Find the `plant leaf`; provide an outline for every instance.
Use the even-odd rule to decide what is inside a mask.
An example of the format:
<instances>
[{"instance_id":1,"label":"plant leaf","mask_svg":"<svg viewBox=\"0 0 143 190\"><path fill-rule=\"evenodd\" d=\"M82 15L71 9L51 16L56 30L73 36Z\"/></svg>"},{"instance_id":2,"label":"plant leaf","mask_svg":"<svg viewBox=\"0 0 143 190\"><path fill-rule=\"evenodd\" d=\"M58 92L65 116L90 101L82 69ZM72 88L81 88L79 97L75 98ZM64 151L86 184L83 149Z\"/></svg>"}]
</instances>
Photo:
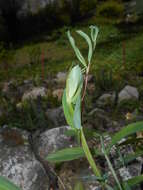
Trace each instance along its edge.
<instances>
[{"instance_id":1,"label":"plant leaf","mask_svg":"<svg viewBox=\"0 0 143 190\"><path fill-rule=\"evenodd\" d=\"M73 129L70 129L64 132L65 135L69 137L73 137L77 136L77 130L72 128Z\"/></svg>"},{"instance_id":2,"label":"plant leaf","mask_svg":"<svg viewBox=\"0 0 143 190\"><path fill-rule=\"evenodd\" d=\"M20 188L19 188L15 185L5 178L1 176L0 177L0 190L20 190Z\"/></svg>"},{"instance_id":3,"label":"plant leaf","mask_svg":"<svg viewBox=\"0 0 143 190\"><path fill-rule=\"evenodd\" d=\"M99 31L98 27L92 25L91 27L90 25L91 33L91 38L93 42L94 46L93 44L93 50L94 50L96 46L96 42Z\"/></svg>"},{"instance_id":4,"label":"plant leaf","mask_svg":"<svg viewBox=\"0 0 143 190\"><path fill-rule=\"evenodd\" d=\"M75 128L80 129L81 127L81 99L80 94L77 99L75 107L73 120L74 122L74 126Z\"/></svg>"},{"instance_id":5,"label":"plant leaf","mask_svg":"<svg viewBox=\"0 0 143 190\"><path fill-rule=\"evenodd\" d=\"M77 33L81 35L87 42L89 47L88 58L88 63L92 62L91 61L92 56L93 52L92 44L91 40L87 34L80 30L78 30Z\"/></svg>"},{"instance_id":6,"label":"plant leaf","mask_svg":"<svg viewBox=\"0 0 143 190\"><path fill-rule=\"evenodd\" d=\"M80 147L72 147L74 148L69 148L63 149L49 155L46 159L47 160L50 162L54 162L55 163L69 161L81 158L85 156L83 149Z\"/></svg>"},{"instance_id":7,"label":"plant leaf","mask_svg":"<svg viewBox=\"0 0 143 190\"><path fill-rule=\"evenodd\" d=\"M125 163L127 164L134 160L138 157L142 156L143 155L143 151L138 151L132 154L126 155L128 156L123 157Z\"/></svg>"},{"instance_id":8,"label":"plant leaf","mask_svg":"<svg viewBox=\"0 0 143 190\"><path fill-rule=\"evenodd\" d=\"M141 176L137 176L123 182L122 185L124 189L125 190L127 190L127 186L129 190L130 187L130 190L132 186L133 187L143 182L143 175L139 175ZM118 187L116 186L115 185L114 190L118 190Z\"/></svg>"},{"instance_id":9,"label":"plant leaf","mask_svg":"<svg viewBox=\"0 0 143 190\"><path fill-rule=\"evenodd\" d=\"M128 136L136 133L139 132L143 131L143 121L139 122L138 122L130 124L125 127L115 134L112 138L111 142L108 147L107 150L110 151L111 147L121 140L122 139Z\"/></svg>"},{"instance_id":10,"label":"plant leaf","mask_svg":"<svg viewBox=\"0 0 143 190\"><path fill-rule=\"evenodd\" d=\"M125 181L123 186L124 190L131 190L131 189L128 183L126 182Z\"/></svg>"},{"instance_id":11,"label":"plant leaf","mask_svg":"<svg viewBox=\"0 0 143 190\"><path fill-rule=\"evenodd\" d=\"M68 31L67 34L72 47L78 59L86 69L87 67L86 62L79 49L76 47L75 42L73 38L70 33L70 31Z\"/></svg>"},{"instance_id":12,"label":"plant leaf","mask_svg":"<svg viewBox=\"0 0 143 190\"><path fill-rule=\"evenodd\" d=\"M141 176L137 176L130 179L125 182L131 187L135 186L136 185L141 183L142 181L143 183L143 175L139 175ZM124 187L124 184L123 185Z\"/></svg>"},{"instance_id":13,"label":"plant leaf","mask_svg":"<svg viewBox=\"0 0 143 190\"><path fill-rule=\"evenodd\" d=\"M67 104L66 97L66 90L64 90L62 101L63 108L65 117L68 124L70 126L73 128L74 128L73 120L71 116L69 108Z\"/></svg>"}]
</instances>

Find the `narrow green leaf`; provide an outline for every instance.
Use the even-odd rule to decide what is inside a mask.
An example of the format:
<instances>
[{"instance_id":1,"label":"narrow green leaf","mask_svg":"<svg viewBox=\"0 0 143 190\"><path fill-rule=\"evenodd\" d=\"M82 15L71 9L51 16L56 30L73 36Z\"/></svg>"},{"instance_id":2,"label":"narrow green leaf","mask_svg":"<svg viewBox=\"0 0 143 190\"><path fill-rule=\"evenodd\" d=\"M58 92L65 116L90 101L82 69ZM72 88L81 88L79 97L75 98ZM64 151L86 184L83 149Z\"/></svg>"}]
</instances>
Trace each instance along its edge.
<instances>
[{"instance_id":1,"label":"narrow green leaf","mask_svg":"<svg viewBox=\"0 0 143 190\"><path fill-rule=\"evenodd\" d=\"M113 167L111 162L105 149L103 138L101 135L100 139L101 141L102 151L104 155L107 162L109 168L116 182L119 189L120 190L124 190L122 188L119 180Z\"/></svg>"},{"instance_id":2,"label":"narrow green leaf","mask_svg":"<svg viewBox=\"0 0 143 190\"><path fill-rule=\"evenodd\" d=\"M128 183L126 182L125 181L123 186L124 190L131 190L131 189Z\"/></svg>"},{"instance_id":3,"label":"narrow green leaf","mask_svg":"<svg viewBox=\"0 0 143 190\"><path fill-rule=\"evenodd\" d=\"M96 46L96 42L99 31L98 27L92 25L91 27L90 25L91 33L91 38L93 42L94 45L93 50L94 50Z\"/></svg>"},{"instance_id":4,"label":"narrow green leaf","mask_svg":"<svg viewBox=\"0 0 143 190\"><path fill-rule=\"evenodd\" d=\"M125 181L122 183L122 188L123 186L124 190L128 190L133 189L131 188L143 182L143 175L139 175L141 176L137 176ZM118 187L116 186L115 185L114 190L118 190Z\"/></svg>"},{"instance_id":5,"label":"narrow green leaf","mask_svg":"<svg viewBox=\"0 0 143 190\"><path fill-rule=\"evenodd\" d=\"M68 124L70 126L73 128L74 128L73 120L68 106L66 99L66 90L64 90L62 101L63 108L65 117Z\"/></svg>"},{"instance_id":6,"label":"narrow green leaf","mask_svg":"<svg viewBox=\"0 0 143 190\"><path fill-rule=\"evenodd\" d=\"M126 156L123 158L125 163L127 164L139 157L143 155L143 151L138 151L132 154L130 154Z\"/></svg>"},{"instance_id":7,"label":"narrow green leaf","mask_svg":"<svg viewBox=\"0 0 143 190\"><path fill-rule=\"evenodd\" d=\"M20 190L20 188L19 188L8 180L4 177L0 176L0 190Z\"/></svg>"},{"instance_id":8,"label":"narrow green leaf","mask_svg":"<svg viewBox=\"0 0 143 190\"><path fill-rule=\"evenodd\" d=\"M66 131L65 132L64 134L69 137L73 137L77 136L77 130L75 129L70 129Z\"/></svg>"},{"instance_id":9,"label":"narrow green leaf","mask_svg":"<svg viewBox=\"0 0 143 190\"><path fill-rule=\"evenodd\" d=\"M81 64L82 62L82 64L86 69L87 67L86 62L79 49L76 47L75 42L73 38L70 33L70 31L68 31L67 34L72 47L77 57L80 62Z\"/></svg>"},{"instance_id":10,"label":"narrow green leaf","mask_svg":"<svg viewBox=\"0 0 143 190\"><path fill-rule=\"evenodd\" d=\"M138 122L130 124L125 127L115 134L112 138L111 142L108 147L109 148L107 148L109 152L110 150L110 148L122 139L129 136L130 135L135 134L135 133L143 131L143 121L139 122Z\"/></svg>"},{"instance_id":11,"label":"narrow green leaf","mask_svg":"<svg viewBox=\"0 0 143 190\"><path fill-rule=\"evenodd\" d=\"M141 176L137 176L130 179L125 182L131 187L135 186L136 185L141 183L142 181L143 183L143 175L139 175Z\"/></svg>"},{"instance_id":12,"label":"narrow green leaf","mask_svg":"<svg viewBox=\"0 0 143 190\"><path fill-rule=\"evenodd\" d=\"M77 33L81 35L87 42L89 47L88 58L88 63L92 62L91 61L92 56L93 52L92 44L91 40L87 34L80 30L78 30Z\"/></svg>"},{"instance_id":13,"label":"narrow green leaf","mask_svg":"<svg viewBox=\"0 0 143 190\"><path fill-rule=\"evenodd\" d=\"M80 147L72 147L74 148L69 148L63 149L54 153L50 154L46 159L47 160L50 162L54 162L55 163L69 161L81 158L85 156L83 149Z\"/></svg>"}]
</instances>

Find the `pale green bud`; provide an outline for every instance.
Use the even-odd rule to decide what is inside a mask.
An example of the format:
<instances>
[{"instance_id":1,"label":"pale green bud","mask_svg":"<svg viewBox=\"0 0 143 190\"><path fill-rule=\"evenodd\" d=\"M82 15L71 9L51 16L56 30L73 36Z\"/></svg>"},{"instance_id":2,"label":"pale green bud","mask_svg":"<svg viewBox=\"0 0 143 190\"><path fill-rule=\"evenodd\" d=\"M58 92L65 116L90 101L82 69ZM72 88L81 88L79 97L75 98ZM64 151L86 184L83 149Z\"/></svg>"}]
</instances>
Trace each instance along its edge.
<instances>
[{"instance_id":1,"label":"pale green bud","mask_svg":"<svg viewBox=\"0 0 143 190\"><path fill-rule=\"evenodd\" d=\"M67 79L66 86L66 93L67 101L68 103L72 103L75 100L79 93L81 93L82 86L83 80L82 72L81 71L81 67L80 69L79 65L75 66L74 66L70 72Z\"/></svg>"}]
</instances>

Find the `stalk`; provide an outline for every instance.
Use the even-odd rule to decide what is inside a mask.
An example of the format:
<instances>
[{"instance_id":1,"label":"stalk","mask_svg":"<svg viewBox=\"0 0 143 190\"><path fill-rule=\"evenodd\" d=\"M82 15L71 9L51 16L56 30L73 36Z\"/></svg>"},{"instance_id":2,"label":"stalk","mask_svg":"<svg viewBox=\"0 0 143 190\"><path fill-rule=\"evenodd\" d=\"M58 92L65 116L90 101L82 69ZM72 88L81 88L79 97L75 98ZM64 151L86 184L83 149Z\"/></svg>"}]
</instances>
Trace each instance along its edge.
<instances>
[{"instance_id":1,"label":"stalk","mask_svg":"<svg viewBox=\"0 0 143 190\"><path fill-rule=\"evenodd\" d=\"M100 172L94 160L87 144L84 134L82 127L81 130L81 143L87 159L96 177L101 178L102 177Z\"/></svg>"},{"instance_id":2,"label":"stalk","mask_svg":"<svg viewBox=\"0 0 143 190\"><path fill-rule=\"evenodd\" d=\"M101 137L100 136L102 148L102 151L108 164L110 170L119 188L119 190L123 190L117 176L115 171L113 167L107 154L104 146L103 138Z\"/></svg>"}]
</instances>

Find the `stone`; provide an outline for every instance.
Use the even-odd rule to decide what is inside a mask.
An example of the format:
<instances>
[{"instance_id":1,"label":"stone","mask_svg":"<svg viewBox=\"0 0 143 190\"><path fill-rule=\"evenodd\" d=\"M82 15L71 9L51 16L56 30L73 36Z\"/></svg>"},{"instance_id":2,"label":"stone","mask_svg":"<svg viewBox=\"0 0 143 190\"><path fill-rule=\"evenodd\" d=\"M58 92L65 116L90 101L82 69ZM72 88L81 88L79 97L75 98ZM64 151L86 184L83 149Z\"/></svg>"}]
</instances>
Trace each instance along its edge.
<instances>
[{"instance_id":1,"label":"stone","mask_svg":"<svg viewBox=\"0 0 143 190\"><path fill-rule=\"evenodd\" d=\"M136 88L132 86L127 85L126 87L125 85L125 88L121 90L118 97L118 101L119 103L125 100L131 100L129 99L138 100L139 98L139 93L137 89L138 88Z\"/></svg>"},{"instance_id":2,"label":"stone","mask_svg":"<svg viewBox=\"0 0 143 190\"><path fill-rule=\"evenodd\" d=\"M63 109L62 107L57 107L59 108L47 109L45 114L48 120L51 122L52 126L54 125L54 127L58 127L59 126L67 124L66 123L64 114Z\"/></svg>"},{"instance_id":3,"label":"stone","mask_svg":"<svg viewBox=\"0 0 143 190\"><path fill-rule=\"evenodd\" d=\"M31 99L36 99L40 96L41 97L46 97L47 95L47 89L44 87L35 87L33 88L29 91L25 92L22 97L22 101L28 100Z\"/></svg>"},{"instance_id":4,"label":"stone","mask_svg":"<svg viewBox=\"0 0 143 190\"><path fill-rule=\"evenodd\" d=\"M32 80L24 80L22 84L18 86L18 89L16 90L18 90L20 95L22 96L26 91L30 91L33 87L34 89L34 85Z\"/></svg>"},{"instance_id":5,"label":"stone","mask_svg":"<svg viewBox=\"0 0 143 190\"><path fill-rule=\"evenodd\" d=\"M58 99L60 102L62 99L63 91L65 90L61 89L57 89L55 90L54 90L52 94L53 96L54 97Z\"/></svg>"},{"instance_id":6,"label":"stone","mask_svg":"<svg viewBox=\"0 0 143 190\"><path fill-rule=\"evenodd\" d=\"M111 148L110 155L110 159L112 159L114 164L114 168L116 169L116 173L118 173L122 180L125 181L137 176L141 175L143 162L143 158L141 157L139 157L130 162L124 166L123 163L119 169L119 163L121 163L121 159L119 155L118 153L117 155L117 149L120 147L120 153L124 159L127 155L135 154L135 153L132 146L130 145L121 145L123 146L114 146ZM107 135L106 138L105 142L106 146L111 142L111 137ZM120 144L127 140L128 139L124 138L122 140L117 143ZM139 184L136 188L136 190L141 190L139 186Z\"/></svg>"},{"instance_id":7,"label":"stone","mask_svg":"<svg viewBox=\"0 0 143 190\"><path fill-rule=\"evenodd\" d=\"M59 72L56 76L56 82L60 84L64 84L66 80L67 74L66 72Z\"/></svg>"},{"instance_id":8,"label":"stone","mask_svg":"<svg viewBox=\"0 0 143 190\"><path fill-rule=\"evenodd\" d=\"M34 139L34 143L37 150L37 153L44 159L51 153L61 149L66 148L73 146L74 146L74 141L72 141L70 137L66 136L65 133L69 128L68 126L61 126L63 127L52 128L54 129L47 130L38 135L35 132Z\"/></svg>"},{"instance_id":9,"label":"stone","mask_svg":"<svg viewBox=\"0 0 143 190\"><path fill-rule=\"evenodd\" d=\"M110 105L114 104L115 98L115 93L111 93L110 95L110 93L106 93L106 94L101 95L98 99L96 103L97 103L97 106L102 107L107 106L105 105Z\"/></svg>"},{"instance_id":10,"label":"stone","mask_svg":"<svg viewBox=\"0 0 143 190\"><path fill-rule=\"evenodd\" d=\"M118 130L120 124L117 122L112 120L108 115L103 109L96 108L92 110L88 115L87 120L87 125L88 123L91 127L92 126L93 129L97 129L101 131L107 131L108 129L108 132L111 131L113 132L113 130Z\"/></svg>"},{"instance_id":11,"label":"stone","mask_svg":"<svg viewBox=\"0 0 143 190\"><path fill-rule=\"evenodd\" d=\"M43 167L39 161L37 161L33 153L29 144L28 143L28 137L29 133L23 130L17 129L10 129L6 127L7 128L1 128L0 131L0 175L5 177L9 179L12 182L23 190L48 190L49 188L49 179L47 176Z\"/></svg>"},{"instance_id":12,"label":"stone","mask_svg":"<svg viewBox=\"0 0 143 190\"><path fill-rule=\"evenodd\" d=\"M35 148L36 149L38 154L44 159L51 153L55 152L62 149L77 146L75 139L64 134L69 129L71 129L67 126L62 126L53 129L47 130L37 135L36 132L33 136ZM73 189L73 187L75 184L77 179L83 177L85 176L83 175L92 175L91 167L90 169L89 167L89 163L84 160L82 160L82 164L81 165L81 160L75 160L75 161L64 163L63 163L59 173L60 180L58 181L59 189L62 190L63 185L64 185L66 190ZM96 180L95 179L93 183L86 184L86 189L91 190L92 190L96 188L99 190L101 190ZM55 166L51 164L51 168ZM82 167L79 167L79 163L80 165ZM61 182L62 180L62 184Z\"/></svg>"}]
</instances>

